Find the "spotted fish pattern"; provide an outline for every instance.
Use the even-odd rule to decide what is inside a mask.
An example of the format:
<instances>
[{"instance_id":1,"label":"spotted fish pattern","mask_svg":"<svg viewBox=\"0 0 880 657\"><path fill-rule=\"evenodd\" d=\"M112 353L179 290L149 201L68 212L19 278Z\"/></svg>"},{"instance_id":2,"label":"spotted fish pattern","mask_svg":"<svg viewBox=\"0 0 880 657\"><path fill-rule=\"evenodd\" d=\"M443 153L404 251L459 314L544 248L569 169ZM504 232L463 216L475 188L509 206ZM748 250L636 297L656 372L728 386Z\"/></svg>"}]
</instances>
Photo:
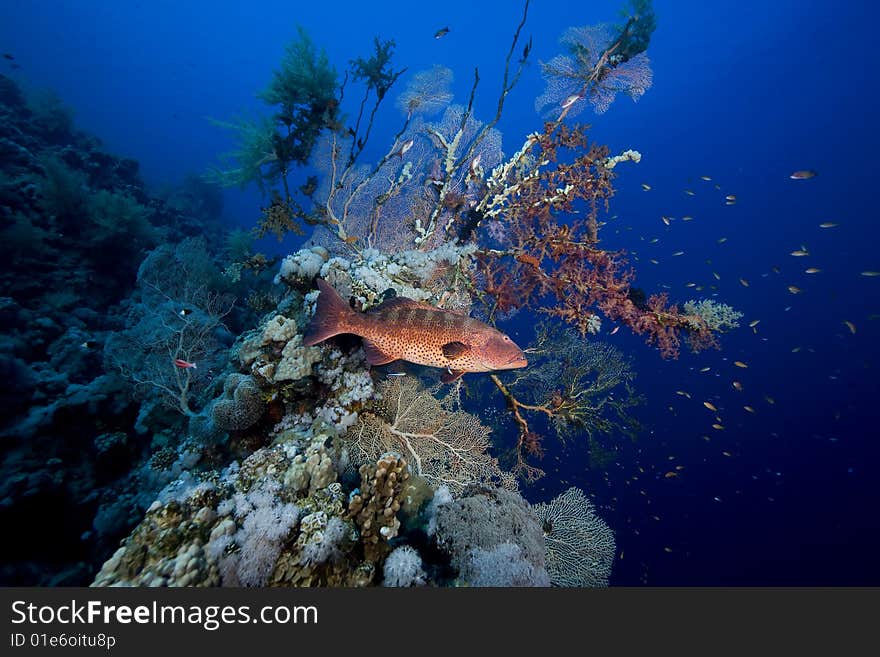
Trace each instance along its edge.
<instances>
[{"instance_id":1,"label":"spotted fish pattern","mask_svg":"<svg viewBox=\"0 0 880 657\"><path fill-rule=\"evenodd\" d=\"M521 350L508 336L483 322L459 313L444 310L403 297L394 297L364 313L353 311L327 282L319 279L318 285L320 292L315 315L303 341L308 347L341 333L355 334L363 338L368 362L372 365L382 365L399 359L422 365L444 369L443 381L453 381L466 372L484 372L525 367L527 362Z\"/></svg>"}]
</instances>

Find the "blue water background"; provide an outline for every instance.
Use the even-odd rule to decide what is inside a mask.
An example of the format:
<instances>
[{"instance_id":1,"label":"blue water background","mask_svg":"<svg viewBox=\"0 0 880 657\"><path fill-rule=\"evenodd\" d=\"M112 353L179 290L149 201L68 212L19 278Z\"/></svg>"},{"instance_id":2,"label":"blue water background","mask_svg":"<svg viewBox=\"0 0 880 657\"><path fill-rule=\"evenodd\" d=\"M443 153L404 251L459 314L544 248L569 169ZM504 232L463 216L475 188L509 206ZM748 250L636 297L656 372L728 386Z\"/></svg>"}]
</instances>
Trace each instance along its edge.
<instances>
[{"instance_id":1,"label":"blue water background","mask_svg":"<svg viewBox=\"0 0 880 657\"><path fill-rule=\"evenodd\" d=\"M554 496L571 483L589 489L619 539L613 584L880 584L880 495L875 476L878 460L878 341L880 329L880 280L859 273L879 269L877 195L877 52L871 45L878 11L866 3L750 1L654 3L659 24L648 51L654 70L654 85L637 104L619 97L605 116L583 115L597 140L617 151L632 147L644 154L641 164L622 166L603 244L632 251L639 285L681 301L701 295L684 286L692 281L745 313L744 326L722 338L722 350L666 361L624 329L608 339L636 359L638 389L649 400L638 416L648 429L603 477L587 471L583 448L550 451L550 476L526 494L532 500ZM229 135L207 121L265 109L254 95L265 87L299 24L323 47L341 72L352 57L369 54L374 34L396 40L396 64L415 72L439 63L454 69L456 101L465 102L476 66L480 70L476 115L485 120L494 114L504 57L522 7L514 1L378 2L368 11L361 2L129 2L55 0L51 2L3 3L0 13L0 47L22 66L12 76L33 86L52 88L74 109L78 126L99 136L113 153L138 159L145 180L155 187L204 170L233 145ZM501 127L508 154L541 125L532 103L543 87L537 63L558 53L557 38L567 26L617 20L618 2L535 1L524 34L533 38L533 63L507 101ZM227 191L225 219L231 226L252 227L261 199L252 189ZM386 145L402 119L389 101L365 155L375 157ZM285 254L297 246L290 237L281 246L269 239L263 249ZM787 178L797 169L816 169L818 177L801 182ZM713 430L714 416L701 402L714 403L726 429ZM520 314L512 330L527 335L527 319ZM445 25L452 31L439 41L432 34ZM804 245L810 257L789 256ZM725 206L726 194L736 194L736 205ZM821 222L840 223L835 229L820 229ZM676 478L663 475L683 464Z\"/></svg>"}]
</instances>

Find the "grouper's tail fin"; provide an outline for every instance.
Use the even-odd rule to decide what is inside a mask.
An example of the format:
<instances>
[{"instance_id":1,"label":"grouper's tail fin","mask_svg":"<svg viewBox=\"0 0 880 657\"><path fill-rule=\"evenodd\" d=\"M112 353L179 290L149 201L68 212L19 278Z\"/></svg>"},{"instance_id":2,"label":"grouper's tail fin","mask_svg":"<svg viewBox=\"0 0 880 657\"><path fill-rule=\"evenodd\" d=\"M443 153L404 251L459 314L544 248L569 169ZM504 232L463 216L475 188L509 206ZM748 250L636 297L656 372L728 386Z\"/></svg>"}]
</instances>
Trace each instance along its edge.
<instances>
[{"instance_id":1,"label":"grouper's tail fin","mask_svg":"<svg viewBox=\"0 0 880 657\"><path fill-rule=\"evenodd\" d=\"M329 338L342 333L350 332L356 314L339 295L332 286L322 279L318 279L317 283L320 293L317 300L316 312L303 339L303 345L312 346Z\"/></svg>"}]
</instances>

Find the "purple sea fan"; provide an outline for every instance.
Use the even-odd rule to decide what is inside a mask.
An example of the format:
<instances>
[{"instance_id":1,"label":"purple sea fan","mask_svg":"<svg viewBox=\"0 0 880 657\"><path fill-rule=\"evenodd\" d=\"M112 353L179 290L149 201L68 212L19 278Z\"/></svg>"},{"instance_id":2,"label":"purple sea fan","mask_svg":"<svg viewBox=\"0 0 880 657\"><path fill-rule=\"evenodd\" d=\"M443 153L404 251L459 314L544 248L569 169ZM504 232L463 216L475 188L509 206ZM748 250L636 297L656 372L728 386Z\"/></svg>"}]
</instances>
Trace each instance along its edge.
<instances>
[{"instance_id":1,"label":"purple sea fan","mask_svg":"<svg viewBox=\"0 0 880 657\"><path fill-rule=\"evenodd\" d=\"M501 245L508 245L510 242L510 237L508 229L501 221L496 220L492 220L485 223L486 232L488 237L495 242Z\"/></svg>"},{"instance_id":2,"label":"purple sea fan","mask_svg":"<svg viewBox=\"0 0 880 657\"><path fill-rule=\"evenodd\" d=\"M433 114L445 108L451 103L453 96L450 90L453 78L452 70L436 64L432 69L426 70L415 74L410 81L406 89L398 98L396 104L401 111L409 116L417 114Z\"/></svg>"},{"instance_id":3,"label":"purple sea fan","mask_svg":"<svg viewBox=\"0 0 880 657\"><path fill-rule=\"evenodd\" d=\"M589 99L597 114L602 114L607 110L619 92L627 94L634 102L638 100L652 84L652 72L649 59L643 52L612 68L593 85L589 92Z\"/></svg>"},{"instance_id":4,"label":"purple sea fan","mask_svg":"<svg viewBox=\"0 0 880 657\"><path fill-rule=\"evenodd\" d=\"M564 106L570 105L568 116L575 116L583 111L589 101L596 113L601 114L607 111L618 92L626 93L635 101L653 84L649 58L642 52L623 62L614 55L603 57L614 42L614 33L608 25L570 27L559 40L569 54L558 55L542 65L542 74L547 84L545 91L535 101L535 110L548 119L556 118Z\"/></svg>"}]
</instances>

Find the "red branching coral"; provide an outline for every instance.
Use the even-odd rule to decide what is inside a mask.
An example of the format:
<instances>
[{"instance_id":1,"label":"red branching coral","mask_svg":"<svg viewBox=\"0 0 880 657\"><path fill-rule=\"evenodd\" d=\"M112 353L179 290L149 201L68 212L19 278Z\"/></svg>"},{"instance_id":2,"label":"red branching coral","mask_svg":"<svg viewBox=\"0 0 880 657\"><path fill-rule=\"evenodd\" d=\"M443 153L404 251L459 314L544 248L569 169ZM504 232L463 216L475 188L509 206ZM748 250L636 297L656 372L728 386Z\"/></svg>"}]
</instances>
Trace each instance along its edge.
<instances>
[{"instance_id":1,"label":"red branching coral","mask_svg":"<svg viewBox=\"0 0 880 657\"><path fill-rule=\"evenodd\" d=\"M682 330L695 350L714 345L714 337L703 318L682 313L677 306L669 304L665 294L640 300L641 293L631 286L634 276L622 253L603 250L599 245L597 215L614 193L612 170L605 166L609 152L607 147L588 142L585 125L570 127L548 122L543 133L534 137L534 167L530 175L522 175L509 192L503 212L496 213L507 229L508 248L504 250L485 250L478 253L478 287L491 297L490 316L528 306L573 325L582 335L589 332L593 315L600 312L610 319L624 323L636 333L646 335L648 343L657 346L663 357L677 358ZM563 223L559 218L562 214L573 219Z\"/></svg>"}]
</instances>

